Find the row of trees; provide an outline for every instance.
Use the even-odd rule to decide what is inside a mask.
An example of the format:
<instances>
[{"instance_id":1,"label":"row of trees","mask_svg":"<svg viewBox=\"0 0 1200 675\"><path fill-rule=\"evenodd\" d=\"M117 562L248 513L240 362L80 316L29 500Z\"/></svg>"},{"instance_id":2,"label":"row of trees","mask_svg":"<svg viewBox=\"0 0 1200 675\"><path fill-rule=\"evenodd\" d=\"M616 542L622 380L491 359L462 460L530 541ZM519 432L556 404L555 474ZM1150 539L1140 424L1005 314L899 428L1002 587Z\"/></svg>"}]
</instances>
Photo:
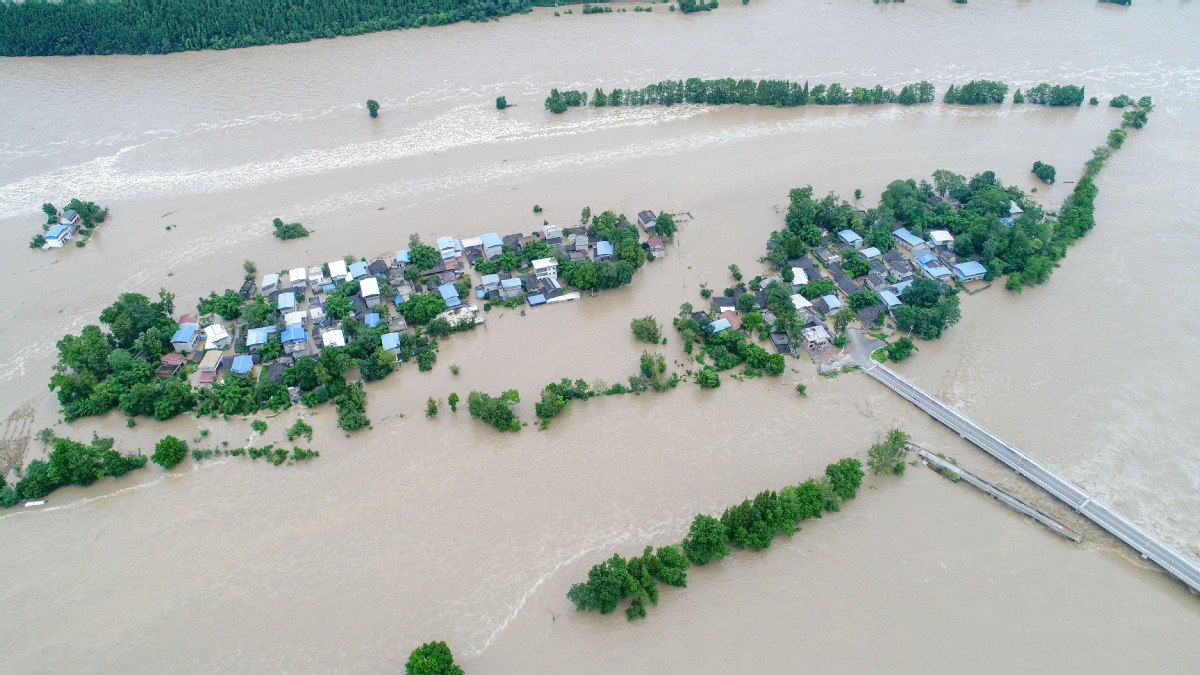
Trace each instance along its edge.
<instances>
[{"instance_id":1,"label":"row of trees","mask_svg":"<svg viewBox=\"0 0 1200 675\"><path fill-rule=\"evenodd\" d=\"M1000 82L986 80L972 81L960 86L951 85L944 94L943 102L968 105L991 104L998 104L1003 102L1008 92L1008 85Z\"/></svg>"},{"instance_id":2,"label":"row of trees","mask_svg":"<svg viewBox=\"0 0 1200 675\"><path fill-rule=\"evenodd\" d=\"M685 538L679 544L654 548L647 545L641 556L625 559L617 554L590 569L587 581L574 584L566 595L579 611L598 611L602 614L613 612L624 599L631 599L626 614L628 621L646 616L646 604L657 604L659 597L658 582L682 588L687 586L687 570L692 564L702 566L722 559L731 553L731 546L758 551L770 547L777 533L794 535L802 521L839 510L843 502L855 496L864 476L861 462L853 458L845 458L826 467L824 475L784 488L778 492L768 490L727 508L719 519L705 514L696 515Z\"/></svg>"},{"instance_id":3,"label":"row of trees","mask_svg":"<svg viewBox=\"0 0 1200 675\"><path fill-rule=\"evenodd\" d=\"M900 92L877 85L873 88L855 87L847 89L839 83L819 84L810 89L809 82L800 83L782 80L721 79L705 80L698 78L683 80L667 80L639 89L614 89L607 94L602 88L596 88L590 103L595 107L615 106L672 105L686 103L720 105L733 104L791 107L807 105L863 105L889 103L908 105L933 102L935 93L933 85L925 81L903 87ZM567 108L586 105L588 98L586 92L572 91L560 92L555 88L546 102L546 109L556 113L566 112Z\"/></svg>"},{"instance_id":4,"label":"row of trees","mask_svg":"<svg viewBox=\"0 0 1200 675\"><path fill-rule=\"evenodd\" d=\"M46 460L35 459L17 473L22 477L15 485L7 485L4 476L0 476L0 507L8 508L15 505L21 500L40 499L61 487L69 485L88 486L106 476L119 477L130 471L146 466L147 458L139 454L123 454L113 449L114 438L103 438L93 435L92 443L86 445L66 438L50 438L51 448Z\"/></svg>"},{"instance_id":5,"label":"row of trees","mask_svg":"<svg viewBox=\"0 0 1200 675\"><path fill-rule=\"evenodd\" d=\"M1023 96L1031 103L1052 106L1081 106L1085 98L1084 88L1073 85L1050 85L1046 83L1042 83L1030 89ZM1014 103L1020 103L1016 99L1017 94L1014 94Z\"/></svg>"},{"instance_id":6,"label":"row of trees","mask_svg":"<svg viewBox=\"0 0 1200 675\"><path fill-rule=\"evenodd\" d=\"M530 0L299 0L281 8L253 0L124 0L116 2L28 0L20 3L0 2L0 56L37 56L91 54L154 54L203 49L225 49L268 44L278 44L412 27L442 25L466 20L479 21L531 10Z\"/></svg>"}]
</instances>

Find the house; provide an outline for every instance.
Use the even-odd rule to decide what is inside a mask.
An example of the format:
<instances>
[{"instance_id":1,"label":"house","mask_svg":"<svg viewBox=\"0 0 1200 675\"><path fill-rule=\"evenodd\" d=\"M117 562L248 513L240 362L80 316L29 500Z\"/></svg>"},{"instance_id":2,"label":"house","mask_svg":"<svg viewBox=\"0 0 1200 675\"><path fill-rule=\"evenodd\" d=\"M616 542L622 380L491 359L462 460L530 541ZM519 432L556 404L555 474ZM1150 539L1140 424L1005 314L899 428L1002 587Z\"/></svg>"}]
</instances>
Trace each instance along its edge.
<instances>
[{"instance_id":1,"label":"house","mask_svg":"<svg viewBox=\"0 0 1200 675\"><path fill-rule=\"evenodd\" d=\"M374 260L368 266L368 274L371 276L375 276L384 275L388 272L389 268L388 264L382 260Z\"/></svg>"},{"instance_id":2,"label":"house","mask_svg":"<svg viewBox=\"0 0 1200 675\"><path fill-rule=\"evenodd\" d=\"M169 378L174 376L182 367L186 363L186 359L180 354L174 353L169 353L162 356L160 360L160 364L155 370L155 375L162 378Z\"/></svg>"},{"instance_id":3,"label":"house","mask_svg":"<svg viewBox=\"0 0 1200 675\"><path fill-rule=\"evenodd\" d=\"M709 325L713 334L715 334L732 328L732 325L730 321L724 318L718 318Z\"/></svg>"},{"instance_id":4,"label":"house","mask_svg":"<svg viewBox=\"0 0 1200 675\"><path fill-rule=\"evenodd\" d=\"M554 224L548 224L544 226L543 230L545 238L548 243L558 242L562 237L563 232L561 226Z\"/></svg>"},{"instance_id":5,"label":"house","mask_svg":"<svg viewBox=\"0 0 1200 675\"><path fill-rule=\"evenodd\" d=\"M308 285L308 278L306 269L302 267L298 267L289 271L289 284L292 289L305 289Z\"/></svg>"},{"instance_id":6,"label":"house","mask_svg":"<svg viewBox=\"0 0 1200 675\"><path fill-rule=\"evenodd\" d=\"M538 306L546 304L547 300L545 294L535 294L527 298L528 303L531 307Z\"/></svg>"},{"instance_id":7,"label":"house","mask_svg":"<svg viewBox=\"0 0 1200 675\"><path fill-rule=\"evenodd\" d=\"M812 260L808 256L804 256L789 262L793 267L797 267L804 270L808 281L820 280L823 276L820 270Z\"/></svg>"},{"instance_id":8,"label":"house","mask_svg":"<svg viewBox=\"0 0 1200 675\"><path fill-rule=\"evenodd\" d=\"M819 348L830 343L831 337L827 329L823 326L819 325L804 329L802 335L806 348L810 350Z\"/></svg>"},{"instance_id":9,"label":"house","mask_svg":"<svg viewBox=\"0 0 1200 675\"><path fill-rule=\"evenodd\" d=\"M951 271L947 268L939 265L928 267L923 267L922 270L929 278L941 281L948 281L951 277Z\"/></svg>"},{"instance_id":10,"label":"house","mask_svg":"<svg viewBox=\"0 0 1200 675\"><path fill-rule=\"evenodd\" d=\"M657 217L652 210L645 210L638 213L637 220L638 224L649 234L654 233L656 226Z\"/></svg>"},{"instance_id":11,"label":"house","mask_svg":"<svg viewBox=\"0 0 1200 675\"><path fill-rule=\"evenodd\" d=\"M886 279L873 270L866 276L866 284L869 289L877 292L889 288L890 286Z\"/></svg>"},{"instance_id":12,"label":"house","mask_svg":"<svg viewBox=\"0 0 1200 675\"><path fill-rule=\"evenodd\" d=\"M278 290L280 275L272 273L263 276L260 286L263 294L268 295Z\"/></svg>"},{"instance_id":13,"label":"house","mask_svg":"<svg viewBox=\"0 0 1200 675\"><path fill-rule=\"evenodd\" d=\"M723 295L721 296L713 296L712 303L716 313L719 313L728 310L732 310L736 308L736 297Z\"/></svg>"},{"instance_id":14,"label":"house","mask_svg":"<svg viewBox=\"0 0 1200 675\"><path fill-rule=\"evenodd\" d=\"M44 236L46 247L53 248L63 247L66 241L71 239L75 231L75 226L59 223L51 227Z\"/></svg>"},{"instance_id":15,"label":"house","mask_svg":"<svg viewBox=\"0 0 1200 675\"><path fill-rule=\"evenodd\" d=\"M246 279L239 290L239 295L243 301L248 301L252 299L255 293L257 288L254 281L251 279Z\"/></svg>"},{"instance_id":16,"label":"house","mask_svg":"<svg viewBox=\"0 0 1200 675\"><path fill-rule=\"evenodd\" d=\"M902 304L897 294L890 290L883 290L878 291L878 295L883 302L887 310L890 311L894 308Z\"/></svg>"},{"instance_id":17,"label":"house","mask_svg":"<svg viewBox=\"0 0 1200 675\"><path fill-rule=\"evenodd\" d=\"M453 284L446 283L439 286L438 290L447 306L451 308L461 305L462 303L457 290Z\"/></svg>"},{"instance_id":18,"label":"house","mask_svg":"<svg viewBox=\"0 0 1200 675\"><path fill-rule=\"evenodd\" d=\"M284 380L284 375L287 367L280 359L269 363L263 375L262 379L272 381L278 384L282 384Z\"/></svg>"},{"instance_id":19,"label":"house","mask_svg":"<svg viewBox=\"0 0 1200 675\"><path fill-rule=\"evenodd\" d=\"M228 347L232 343L232 339L224 326L218 323L205 327L204 331L206 338L205 350L222 350Z\"/></svg>"},{"instance_id":20,"label":"house","mask_svg":"<svg viewBox=\"0 0 1200 675\"><path fill-rule=\"evenodd\" d=\"M718 316L719 318L728 321L733 330L741 330L741 320L738 316L735 311L729 310L721 312Z\"/></svg>"},{"instance_id":21,"label":"house","mask_svg":"<svg viewBox=\"0 0 1200 675\"><path fill-rule=\"evenodd\" d=\"M933 230L929 232L929 242L934 247L945 246L948 250L953 251L954 247L954 238L948 230Z\"/></svg>"},{"instance_id":22,"label":"house","mask_svg":"<svg viewBox=\"0 0 1200 675\"><path fill-rule=\"evenodd\" d=\"M200 384L210 384L215 381L217 374L220 369L222 360L222 354L220 350L206 351L198 366L199 377L198 380Z\"/></svg>"},{"instance_id":23,"label":"house","mask_svg":"<svg viewBox=\"0 0 1200 675\"><path fill-rule=\"evenodd\" d=\"M864 259L871 260L880 257L882 254L880 250L876 247L873 246L862 249L860 253Z\"/></svg>"},{"instance_id":24,"label":"house","mask_svg":"<svg viewBox=\"0 0 1200 675\"><path fill-rule=\"evenodd\" d=\"M277 309L281 312L288 312L293 310L296 306L296 297L295 293L289 292L279 293L277 300Z\"/></svg>"},{"instance_id":25,"label":"house","mask_svg":"<svg viewBox=\"0 0 1200 675\"><path fill-rule=\"evenodd\" d=\"M793 304L798 310L812 307L812 305L810 301L799 293L791 295L791 299Z\"/></svg>"},{"instance_id":26,"label":"house","mask_svg":"<svg viewBox=\"0 0 1200 675\"><path fill-rule=\"evenodd\" d=\"M364 318L363 322L366 326L370 328L374 328L378 326L381 320L381 315L377 313L372 312L367 314Z\"/></svg>"},{"instance_id":27,"label":"house","mask_svg":"<svg viewBox=\"0 0 1200 675\"><path fill-rule=\"evenodd\" d=\"M482 257L484 248L482 237L471 237L469 238L463 238L460 242L462 246L463 254L469 258L477 258Z\"/></svg>"},{"instance_id":28,"label":"house","mask_svg":"<svg viewBox=\"0 0 1200 675\"><path fill-rule=\"evenodd\" d=\"M792 282L793 286L801 286L809 282L808 274L803 267L791 267L793 278Z\"/></svg>"},{"instance_id":29,"label":"house","mask_svg":"<svg viewBox=\"0 0 1200 675\"><path fill-rule=\"evenodd\" d=\"M1011 229L1015 226L1015 220L1011 217L1001 217L1000 220L1001 224L1005 226L1006 228Z\"/></svg>"},{"instance_id":30,"label":"house","mask_svg":"<svg viewBox=\"0 0 1200 675\"><path fill-rule=\"evenodd\" d=\"M381 304L379 283L375 278L365 278L360 283L360 293L365 303L368 308Z\"/></svg>"},{"instance_id":31,"label":"house","mask_svg":"<svg viewBox=\"0 0 1200 675\"><path fill-rule=\"evenodd\" d=\"M485 291L499 291L501 281L498 274L488 274L482 276L481 283L482 289Z\"/></svg>"},{"instance_id":32,"label":"house","mask_svg":"<svg viewBox=\"0 0 1200 675\"><path fill-rule=\"evenodd\" d=\"M520 233L516 233L503 236L502 239L502 246L509 246L513 251L518 252L523 245L521 241L523 237Z\"/></svg>"},{"instance_id":33,"label":"house","mask_svg":"<svg viewBox=\"0 0 1200 675\"><path fill-rule=\"evenodd\" d=\"M902 294L908 287L912 286L913 282L912 280L907 280L892 285L892 289L894 293L898 296L902 296Z\"/></svg>"},{"instance_id":34,"label":"house","mask_svg":"<svg viewBox=\"0 0 1200 675\"><path fill-rule=\"evenodd\" d=\"M62 214L58 223L76 228L82 226L82 219L79 213L73 209L67 209Z\"/></svg>"},{"instance_id":35,"label":"house","mask_svg":"<svg viewBox=\"0 0 1200 675\"><path fill-rule=\"evenodd\" d=\"M536 277L539 281L547 279L557 280L557 259L553 258L542 258L531 262Z\"/></svg>"},{"instance_id":36,"label":"house","mask_svg":"<svg viewBox=\"0 0 1200 675\"><path fill-rule=\"evenodd\" d=\"M961 282L966 282L983 279L987 271L985 267L977 261L966 261L953 266L954 277Z\"/></svg>"},{"instance_id":37,"label":"house","mask_svg":"<svg viewBox=\"0 0 1200 675\"><path fill-rule=\"evenodd\" d=\"M589 245L589 239L586 234L579 234L574 236L574 250L578 252L587 252Z\"/></svg>"},{"instance_id":38,"label":"house","mask_svg":"<svg viewBox=\"0 0 1200 675\"><path fill-rule=\"evenodd\" d=\"M842 307L841 301L833 294L825 295L820 297L829 312L835 312Z\"/></svg>"},{"instance_id":39,"label":"house","mask_svg":"<svg viewBox=\"0 0 1200 675\"><path fill-rule=\"evenodd\" d=\"M832 263L838 262L840 259L839 253L829 248L823 247L819 247L813 251L818 258L828 266Z\"/></svg>"},{"instance_id":40,"label":"house","mask_svg":"<svg viewBox=\"0 0 1200 675\"><path fill-rule=\"evenodd\" d=\"M792 350L788 336L786 334L773 332L769 334L771 341L778 353L786 355L792 354Z\"/></svg>"},{"instance_id":41,"label":"house","mask_svg":"<svg viewBox=\"0 0 1200 675\"><path fill-rule=\"evenodd\" d=\"M506 299L510 299L518 297L523 291L523 285L522 278L514 278L499 280L499 293L501 298Z\"/></svg>"},{"instance_id":42,"label":"house","mask_svg":"<svg viewBox=\"0 0 1200 675\"><path fill-rule=\"evenodd\" d=\"M200 333L199 325L195 323L182 323L172 337L171 342L174 349L177 353L186 353L194 350L198 341Z\"/></svg>"},{"instance_id":43,"label":"house","mask_svg":"<svg viewBox=\"0 0 1200 675\"><path fill-rule=\"evenodd\" d=\"M356 280L364 278L369 275L368 266L365 262L360 261L350 264L348 267L348 278L351 280Z\"/></svg>"},{"instance_id":44,"label":"house","mask_svg":"<svg viewBox=\"0 0 1200 675\"><path fill-rule=\"evenodd\" d=\"M932 265L936 265L938 261L937 257L930 252L925 252L917 256L913 256L919 266L924 267Z\"/></svg>"},{"instance_id":45,"label":"house","mask_svg":"<svg viewBox=\"0 0 1200 675\"><path fill-rule=\"evenodd\" d=\"M833 272L833 278L837 286L844 294L849 295L861 289L861 287L857 284L847 275L839 270Z\"/></svg>"},{"instance_id":46,"label":"house","mask_svg":"<svg viewBox=\"0 0 1200 675\"><path fill-rule=\"evenodd\" d=\"M303 326L307 319L307 313L302 310L296 310L298 311L289 312L284 315L284 324L289 327L295 325Z\"/></svg>"},{"instance_id":47,"label":"house","mask_svg":"<svg viewBox=\"0 0 1200 675\"><path fill-rule=\"evenodd\" d=\"M351 280L346 264L344 260L339 260L328 262L330 280L335 284L339 284Z\"/></svg>"},{"instance_id":48,"label":"house","mask_svg":"<svg viewBox=\"0 0 1200 675\"><path fill-rule=\"evenodd\" d=\"M571 250L568 255L570 261L575 262L586 260L586 251Z\"/></svg>"},{"instance_id":49,"label":"house","mask_svg":"<svg viewBox=\"0 0 1200 675\"><path fill-rule=\"evenodd\" d=\"M267 327L254 328L248 329L246 343L249 350L253 351L267 344L269 340L269 336L277 331L276 326L265 326Z\"/></svg>"},{"instance_id":50,"label":"house","mask_svg":"<svg viewBox=\"0 0 1200 675\"><path fill-rule=\"evenodd\" d=\"M344 347L346 343L343 333L340 329L333 329L321 333L322 347Z\"/></svg>"},{"instance_id":51,"label":"house","mask_svg":"<svg viewBox=\"0 0 1200 675\"><path fill-rule=\"evenodd\" d=\"M910 251L924 242L921 239L912 233L906 228L900 228L892 232L898 246L906 250Z\"/></svg>"},{"instance_id":52,"label":"house","mask_svg":"<svg viewBox=\"0 0 1200 675\"><path fill-rule=\"evenodd\" d=\"M395 356L397 361L401 359L401 334L398 332L390 332L381 336L382 348Z\"/></svg>"},{"instance_id":53,"label":"house","mask_svg":"<svg viewBox=\"0 0 1200 675\"><path fill-rule=\"evenodd\" d=\"M253 365L253 358L249 355L234 355L230 369L231 373L239 375L245 375L249 373Z\"/></svg>"},{"instance_id":54,"label":"house","mask_svg":"<svg viewBox=\"0 0 1200 675\"><path fill-rule=\"evenodd\" d=\"M665 256L665 247L662 238L657 236L649 238L648 242L649 250L652 257L657 259Z\"/></svg>"},{"instance_id":55,"label":"house","mask_svg":"<svg viewBox=\"0 0 1200 675\"><path fill-rule=\"evenodd\" d=\"M885 311L885 307L881 305L873 305L857 309L856 313L861 322L864 327L871 327L879 325L882 321L881 315Z\"/></svg>"},{"instance_id":56,"label":"house","mask_svg":"<svg viewBox=\"0 0 1200 675\"><path fill-rule=\"evenodd\" d=\"M1010 201L1010 206L1008 210L1008 217L1009 217L1015 220L1024 212L1022 208L1014 201Z\"/></svg>"},{"instance_id":57,"label":"house","mask_svg":"<svg viewBox=\"0 0 1200 675\"><path fill-rule=\"evenodd\" d=\"M309 313L311 322L315 324L323 324L325 316L323 307L312 307L310 303L310 308Z\"/></svg>"},{"instance_id":58,"label":"house","mask_svg":"<svg viewBox=\"0 0 1200 675\"><path fill-rule=\"evenodd\" d=\"M613 256L613 245L607 241L599 241L596 245L594 259L597 260L611 259Z\"/></svg>"},{"instance_id":59,"label":"house","mask_svg":"<svg viewBox=\"0 0 1200 675\"><path fill-rule=\"evenodd\" d=\"M839 232L838 233L839 238L847 245L857 250L862 248L864 243L862 237L852 230L847 229Z\"/></svg>"},{"instance_id":60,"label":"house","mask_svg":"<svg viewBox=\"0 0 1200 675\"><path fill-rule=\"evenodd\" d=\"M461 242L450 236L437 237L437 247L443 260L453 258L458 256L462 249Z\"/></svg>"},{"instance_id":61,"label":"house","mask_svg":"<svg viewBox=\"0 0 1200 675\"><path fill-rule=\"evenodd\" d=\"M490 259L498 258L503 252L503 241L497 232L487 233L482 235L483 249L484 255Z\"/></svg>"},{"instance_id":62,"label":"house","mask_svg":"<svg viewBox=\"0 0 1200 675\"><path fill-rule=\"evenodd\" d=\"M396 251L395 260L393 266L402 268L411 262L411 251L408 249L401 249Z\"/></svg>"}]
</instances>

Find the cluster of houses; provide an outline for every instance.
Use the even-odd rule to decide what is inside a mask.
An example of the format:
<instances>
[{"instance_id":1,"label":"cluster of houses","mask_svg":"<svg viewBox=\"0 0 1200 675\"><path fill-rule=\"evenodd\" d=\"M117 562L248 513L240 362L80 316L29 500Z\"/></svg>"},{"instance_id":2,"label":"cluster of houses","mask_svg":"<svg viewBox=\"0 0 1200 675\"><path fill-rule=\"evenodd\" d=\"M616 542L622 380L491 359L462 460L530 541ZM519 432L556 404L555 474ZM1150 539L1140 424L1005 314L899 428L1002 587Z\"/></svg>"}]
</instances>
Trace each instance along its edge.
<instances>
[{"instance_id":1,"label":"cluster of houses","mask_svg":"<svg viewBox=\"0 0 1200 675\"><path fill-rule=\"evenodd\" d=\"M331 294L345 283L358 282L358 291L346 298L352 306L349 316L371 328L385 325L389 330L382 337L382 346L400 360L401 338L409 329L400 311L379 311L385 304L400 305L416 294L438 293L448 308L439 315L453 325L485 322L473 300L494 301L522 300L533 307L579 299L579 292L568 292L558 280L558 256L533 260L527 270L483 275L474 289L474 299L459 292L467 272L479 259L497 260L507 248L518 254L523 247L534 241L544 241L570 261L612 259L614 246L608 241L590 241L584 227L565 228L550 224L532 235L488 233L470 238L438 237L434 245L441 258L433 267L419 271L418 281L410 281L405 274L412 262L410 249L397 250L393 259L347 263L343 260L292 269L285 274L265 274L258 282L246 280L237 293L247 302L260 292L277 312L275 324L250 329L244 322L227 325L218 320L202 326L197 317L186 314L178 318L179 327L171 340L175 353L164 356L156 374L170 378L190 360L198 364L197 384L212 384L224 372L243 375L255 371L282 384L284 371L299 358L315 358L322 348L347 344L341 322L325 315L324 307ZM649 255L659 257L666 254L662 239L654 234L656 214L643 210L636 220L649 236L646 246ZM277 335L281 346L278 355L264 364L261 351ZM623 219L616 227L637 227ZM390 298L384 295L385 287L391 290Z\"/></svg>"},{"instance_id":2,"label":"cluster of houses","mask_svg":"<svg viewBox=\"0 0 1200 675\"><path fill-rule=\"evenodd\" d=\"M62 247L78 233L82 223L82 218L76 210L68 209L62 213L57 223L50 227L44 235L45 243L42 247L43 250Z\"/></svg>"},{"instance_id":3,"label":"cluster of houses","mask_svg":"<svg viewBox=\"0 0 1200 675\"><path fill-rule=\"evenodd\" d=\"M793 275L791 283L792 299L801 328L801 344L812 353L826 347L834 340L826 318L844 307L850 294L866 289L876 293L883 303L855 310L864 327L878 326L884 313L889 315L902 303L900 296L919 276L946 283L964 283L984 279L986 268L976 260L958 260L954 253L954 236L946 230L932 230L924 240L903 227L892 232L895 247L883 253L877 247L866 247L863 238L851 229L838 232L835 239L824 233L822 245L810 251L823 265L828 274L807 255L789 261ZM699 311L691 316L701 325L709 325L714 333L740 329L741 322L736 310L737 297L723 296L712 299L713 315ZM851 250L856 251L871 266L867 274L852 278L842 268L842 258ZM820 279L831 279L837 288L834 292L809 300L800 294L801 286ZM761 290L754 293L756 309L763 316L764 324L774 327L776 317L766 307L766 292ZM786 333L770 330L770 339L778 352L791 355L793 344ZM782 282L782 277L775 275L761 280L761 289L776 280ZM1013 202L1009 216L1010 220L1020 214L1020 208Z\"/></svg>"}]
</instances>

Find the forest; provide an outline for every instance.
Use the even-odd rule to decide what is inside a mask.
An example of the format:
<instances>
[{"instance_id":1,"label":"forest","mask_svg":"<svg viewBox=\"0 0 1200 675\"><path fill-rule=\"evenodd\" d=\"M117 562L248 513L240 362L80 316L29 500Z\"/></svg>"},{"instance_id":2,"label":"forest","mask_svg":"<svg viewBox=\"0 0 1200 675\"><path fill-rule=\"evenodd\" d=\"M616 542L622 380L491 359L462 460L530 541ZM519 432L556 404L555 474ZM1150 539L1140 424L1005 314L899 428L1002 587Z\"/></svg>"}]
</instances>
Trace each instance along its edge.
<instances>
[{"instance_id":1,"label":"forest","mask_svg":"<svg viewBox=\"0 0 1200 675\"><path fill-rule=\"evenodd\" d=\"M35 56L100 54L155 54L206 49L226 49L269 44L279 44L405 28L442 25L463 21L481 21L531 10L531 0L295 0L281 4L261 2L257 0L119 0L92 2L87 0L28 0L20 3L0 2L0 56Z\"/></svg>"}]
</instances>

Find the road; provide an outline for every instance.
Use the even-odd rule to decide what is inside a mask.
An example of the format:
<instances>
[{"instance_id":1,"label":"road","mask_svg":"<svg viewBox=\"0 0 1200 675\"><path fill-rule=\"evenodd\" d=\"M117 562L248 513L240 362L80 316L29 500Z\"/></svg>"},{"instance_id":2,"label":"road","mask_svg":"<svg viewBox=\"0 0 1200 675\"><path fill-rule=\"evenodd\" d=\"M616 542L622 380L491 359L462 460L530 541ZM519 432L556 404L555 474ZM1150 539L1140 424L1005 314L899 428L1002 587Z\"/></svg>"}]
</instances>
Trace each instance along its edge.
<instances>
[{"instance_id":1,"label":"road","mask_svg":"<svg viewBox=\"0 0 1200 675\"><path fill-rule=\"evenodd\" d=\"M970 441L1136 550L1145 557L1157 563L1200 594L1200 565L1154 537L1126 518L1013 446L885 366L872 361L867 355L858 355L858 361L868 375L885 385Z\"/></svg>"}]
</instances>

